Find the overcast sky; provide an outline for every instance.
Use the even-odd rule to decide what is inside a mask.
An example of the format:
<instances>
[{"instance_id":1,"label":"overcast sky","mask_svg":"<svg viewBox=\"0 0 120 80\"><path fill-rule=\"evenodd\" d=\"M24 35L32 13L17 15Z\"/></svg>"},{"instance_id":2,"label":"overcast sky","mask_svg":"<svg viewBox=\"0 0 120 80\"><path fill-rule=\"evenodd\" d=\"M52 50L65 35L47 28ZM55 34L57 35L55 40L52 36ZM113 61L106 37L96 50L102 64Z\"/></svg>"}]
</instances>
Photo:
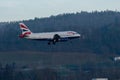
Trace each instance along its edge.
<instances>
[{"instance_id":1,"label":"overcast sky","mask_svg":"<svg viewBox=\"0 0 120 80\"><path fill-rule=\"evenodd\" d=\"M96 10L101 11L109 9L107 10L112 10L116 11L114 10L120 11L120 0L0 0L0 22L7 21L23 20L32 19L35 17L47 17L53 15L57 15L57 14L78 12L85 11L92 11Z\"/></svg>"}]
</instances>

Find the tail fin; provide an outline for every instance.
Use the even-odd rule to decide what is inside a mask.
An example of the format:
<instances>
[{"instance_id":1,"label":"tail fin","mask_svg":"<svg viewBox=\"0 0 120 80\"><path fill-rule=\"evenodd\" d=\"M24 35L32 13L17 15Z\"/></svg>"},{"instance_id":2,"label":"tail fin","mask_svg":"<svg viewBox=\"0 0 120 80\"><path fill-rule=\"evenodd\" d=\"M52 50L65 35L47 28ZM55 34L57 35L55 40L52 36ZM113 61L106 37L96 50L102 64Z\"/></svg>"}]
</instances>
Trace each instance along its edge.
<instances>
[{"instance_id":1,"label":"tail fin","mask_svg":"<svg viewBox=\"0 0 120 80\"><path fill-rule=\"evenodd\" d=\"M21 38L23 38L30 35L31 33L32 35L32 33L27 26L23 23L19 23L20 27L21 31L22 29L22 34L18 36Z\"/></svg>"}]
</instances>

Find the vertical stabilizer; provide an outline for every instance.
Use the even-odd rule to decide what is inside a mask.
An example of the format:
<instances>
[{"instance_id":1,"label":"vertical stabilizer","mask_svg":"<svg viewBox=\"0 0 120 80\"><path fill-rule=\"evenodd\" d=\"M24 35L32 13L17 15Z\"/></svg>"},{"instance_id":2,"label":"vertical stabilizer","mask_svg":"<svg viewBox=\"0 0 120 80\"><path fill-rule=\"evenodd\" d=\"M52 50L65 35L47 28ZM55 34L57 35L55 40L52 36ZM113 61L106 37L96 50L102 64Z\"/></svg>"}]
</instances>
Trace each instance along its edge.
<instances>
[{"instance_id":1,"label":"vertical stabilizer","mask_svg":"<svg viewBox=\"0 0 120 80\"><path fill-rule=\"evenodd\" d=\"M23 38L29 36L31 33L32 35L32 33L27 26L23 23L19 23L20 27L20 28L22 31L22 33L19 37Z\"/></svg>"}]
</instances>

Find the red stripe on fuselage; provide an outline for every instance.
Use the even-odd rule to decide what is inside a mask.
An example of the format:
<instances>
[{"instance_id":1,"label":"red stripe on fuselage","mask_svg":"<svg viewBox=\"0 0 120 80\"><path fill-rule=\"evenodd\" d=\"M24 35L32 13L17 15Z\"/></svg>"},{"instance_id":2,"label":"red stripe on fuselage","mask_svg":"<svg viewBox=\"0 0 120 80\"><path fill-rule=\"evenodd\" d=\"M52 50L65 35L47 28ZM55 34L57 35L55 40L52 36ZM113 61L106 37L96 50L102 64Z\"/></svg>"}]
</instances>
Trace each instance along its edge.
<instances>
[{"instance_id":1,"label":"red stripe on fuselage","mask_svg":"<svg viewBox=\"0 0 120 80\"><path fill-rule=\"evenodd\" d=\"M67 32L67 34L74 35L76 33L72 32Z\"/></svg>"}]
</instances>

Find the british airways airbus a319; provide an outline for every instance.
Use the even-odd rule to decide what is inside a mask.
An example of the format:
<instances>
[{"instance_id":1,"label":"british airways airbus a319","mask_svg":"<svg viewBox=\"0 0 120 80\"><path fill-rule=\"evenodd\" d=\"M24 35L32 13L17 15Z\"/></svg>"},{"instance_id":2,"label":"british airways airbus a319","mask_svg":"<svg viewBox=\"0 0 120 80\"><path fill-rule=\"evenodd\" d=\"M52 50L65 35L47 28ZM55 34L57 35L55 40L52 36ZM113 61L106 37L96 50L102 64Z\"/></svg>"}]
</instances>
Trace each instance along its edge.
<instances>
[{"instance_id":1,"label":"british airways airbus a319","mask_svg":"<svg viewBox=\"0 0 120 80\"><path fill-rule=\"evenodd\" d=\"M79 38L80 36L80 34L74 31L68 31L54 32L49 32L35 33L31 32L29 28L23 23L19 23L20 27L21 31L22 29L22 34L19 35L20 38L24 38L34 40L39 40L48 41L49 46L51 43L54 44L57 42L66 41L70 40L71 39Z\"/></svg>"}]
</instances>

